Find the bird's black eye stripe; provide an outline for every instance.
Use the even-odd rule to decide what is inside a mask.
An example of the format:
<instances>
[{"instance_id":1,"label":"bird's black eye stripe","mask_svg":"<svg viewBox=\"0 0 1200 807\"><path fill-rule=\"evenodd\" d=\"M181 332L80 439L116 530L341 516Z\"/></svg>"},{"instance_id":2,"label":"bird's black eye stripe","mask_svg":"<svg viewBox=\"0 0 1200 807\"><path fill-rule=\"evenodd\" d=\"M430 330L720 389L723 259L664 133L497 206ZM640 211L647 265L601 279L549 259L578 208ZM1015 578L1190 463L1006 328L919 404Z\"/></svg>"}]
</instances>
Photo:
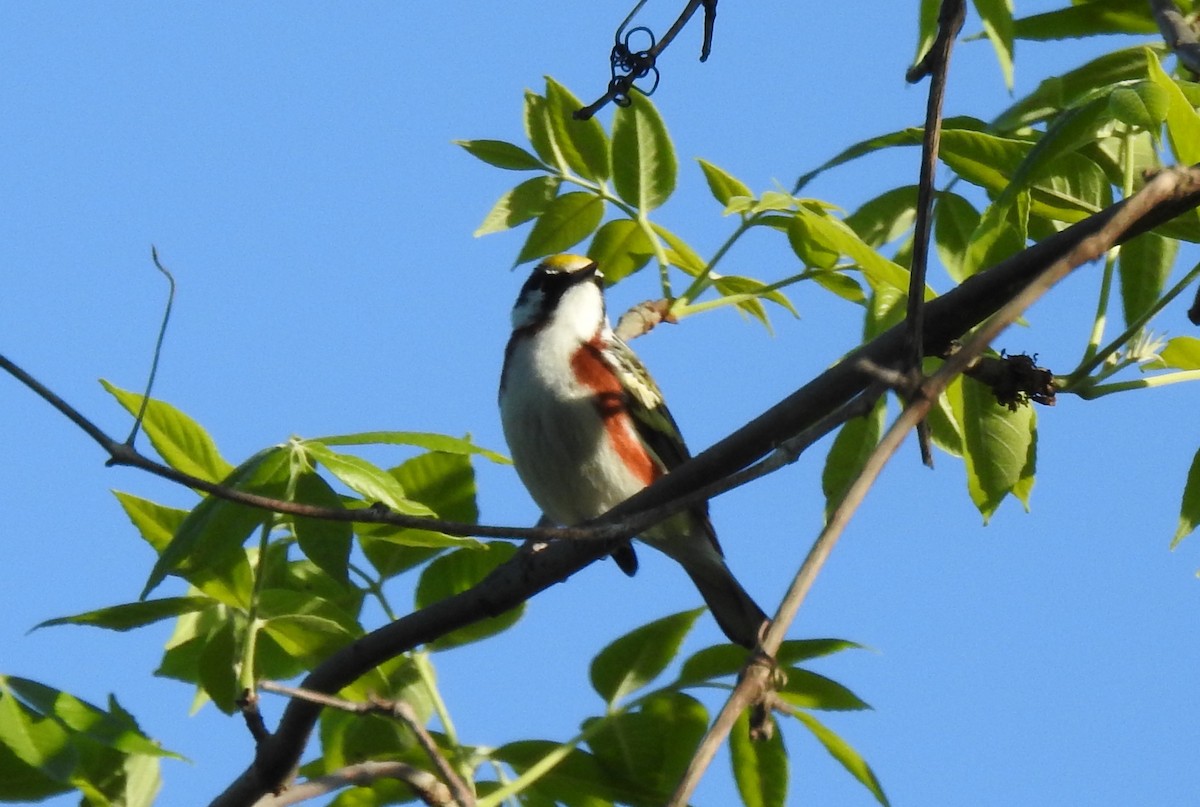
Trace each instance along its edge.
<instances>
[{"instance_id":1,"label":"bird's black eye stripe","mask_svg":"<svg viewBox=\"0 0 1200 807\"><path fill-rule=\"evenodd\" d=\"M581 282L588 281L601 282L597 266L593 263L588 267L573 271L558 271L540 267L532 273L521 289L518 298L518 305L527 302L536 295L540 295L541 311L549 311L553 309L567 289Z\"/></svg>"}]
</instances>

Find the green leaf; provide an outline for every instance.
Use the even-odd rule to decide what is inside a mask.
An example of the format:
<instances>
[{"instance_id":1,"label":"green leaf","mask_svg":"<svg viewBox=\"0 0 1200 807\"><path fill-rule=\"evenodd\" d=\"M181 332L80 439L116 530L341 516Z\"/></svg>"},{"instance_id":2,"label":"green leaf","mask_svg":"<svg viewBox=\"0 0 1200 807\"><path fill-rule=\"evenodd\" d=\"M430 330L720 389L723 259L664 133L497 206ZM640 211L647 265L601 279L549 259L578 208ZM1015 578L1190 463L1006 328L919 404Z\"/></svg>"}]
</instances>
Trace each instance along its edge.
<instances>
[{"instance_id":1,"label":"green leaf","mask_svg":"<svg viewBox=\"0 0 1200 807\"><path fill-rule=\"evenodd\" d=\"M811 277L817 284L841 298L853 303L861 305L866 302L866 295L861 285L851 277L839 271L832 271L812 270Z\"/></svg>"},{"instance_id":2,"label":"green leaf","mask_svg":"<svg viewBox=\"0 0 1200 807\"><path fill-rule=\"evenodd\" d=\"M700 608L670 615L638 628L613 641L598 653L590 666L590 677L594 690L611 705L644 686L661 674L676 654L682 642L704 609Z\"/></svg>"},{"instance_id":3,"label":"green leaf","mask_svg":"<svg viewBox=\"0 0 1200 807\"><path fill-rule=\"evenodd\" d=\"M555 144L569 167L581 177L598 182L607 179L610 171L608 139L599 121L594 117L583 120L576 120L573 113L583 107L583 103L561 84L548 77L546 81L546 96L548 117Z\"/></svg>"},{"instance_id":4,"label":"green leaf","mask_svg":"<svg viewBox=\"0 0 1200 807\"><path fill-rule=\"evenodd\" d=\"M143 538L157 553L161 553L169 543L171 539L188 515L188 511L169 507L120 491L113 492L128 516Z\"/></svg>"},{"instance_id":5,"label":"green leaf","mask_svg":"<svg viewBox=\"0 0 1200 807\"><path fill-rule=\"evenodd\" d=\"M198 674L200 687L217 708L227 715L237 711L236 700L240 694L237 672L239 644L245 640L244 629L239 629L232 620L228 620L205 639L199 654Z\"/></svg>"},{"instance_id":6,"label":"green leaf","mask_svg":"<svg viewBox=\"0 0 1200 807\"><path fill-rule=\"evenodd\" d=\"M177 597L123 604L44 621L35 626L32 630L61 625L84 625L123 632L167 619L213 607L214 603L209 597Z\"/></svg>"},{"instance_id":7,"label":"green leaf","mask_svg":"<svg viewBox=\"0 0 1200 807\"><path fill-rule=\"evenodd\" d=\"M1165 366L1181 370L1195 370L1200 369L1200 339L1188 336L1171 338L1160 352L1159 356Z\"/></svg>"},{"instance_id":8,"label":"green leaf","mask_svg":"<svg viewBox=\"0 0 1200 807\"><path fill-rule=\"evenodd\" d=\"M168 465L180 471L210 482L218 482L233 472L233 466L223 459L208 433L196 422L171 405L152 399L147 405L142 425L155 450ZM118 388L102 379L101 384L127 411L136 416L140 409L144 396Z\"/></svg>"},{"instance_id":9,"label":"green leaf","mask_svg":"<svg viewBox=\"0 0 1200 807\"><path fill-rule=\"evenodd\" d=\"M188 511L169 507L120 491L113 492L128 516L143 538L160 555L171 542L189 515ZM205 594L227 605L243 606L248 602L251 575L248 563L244 556L232 558L233 568L216 566L209 569L196 569L188 574L188 581Z\"/></svg>"},{"instance_id":10,"label":"green leaf","mask_svg":"<svg viewBox=\"0 0 1200 807\"><path fill-rule=\"evenodd\" d=\"M796 212L796 219L804 219L805 236L818 246L828 251L844 255L856 263L873 287L881 284L907 291L909 272L894 262L885 258L866 244L844 222L801 206Z\"/></svg>"},{"instance_id":11,"label":"green leaf","mask_svg":"<svg viewBox=\"0 0 1200 807\"><path fill-rule=\"evenodd\" d=\"M1200 117L1177 83L1166 74L1158 60L1148 49L1146 55L1151 80L1168 94L1168 102L1166 121L1168 138L1178 163L1191 166L1200 160Z\"/></svg>"},{"instance_id":12,"label":"green leaf","mask_svg":"<svg viewBox=\"0 0 1200 807\"><path fill-rule=\"evenodd\" d=\"M918 64L927 54L936 38L939 26L938 19L942 0L920 0L919 7L918 32L918 42L913 64Z\"/></svg>"},{"instance_id":13,"label":"green leaf","mask_svg":"<svg viewBox=\"0 0 1200 807\"><path fill-rule=\"evenodd\" d=\"M623 200L644 213L661 206L672 193L676 185L677 163L673 146L662 119L652 103L641 94L634 94L628 106L618 108L614 116L612 142L613 183L618 194Z\"/></svg>"},{"instance_id":14,"label":"green leaf","mask_svg":"<svg viewBox=\"0 0 1200 807\"><path fill-rule=\"evenodd\" d=\"M261 630L273 639L286 654L303 665L316 663L354 639L357 634L349 631L335 620L313 614L293 614L270 618L263 623Z\"/></svg>"},{"instance_id":15,"label":"green leaf","mask_svg":"<svg viewBox=\"0 0 1200 807\"><path fill-rule=\"evenodd\" d=\"M615 779L590 753L574 748L563 753L559 744L542 740L525 740L506 744L493 752L492 757L508 764L521 775L540 763L549 755L562 753L562 758L525 791L570 807L611 807L612 803L638 804L645 794L630 788L625 783Z\"/></svg>"},{"instance_id":16,"label":"green leaf","mask_svg":"<svg viewBox=\"0 0 1200 807\"><path fill-rule=\"evenodd\" d=\"M882 397L867 415L847 421L840 429L827 455L822 475L822 490L826 499L825 518L829 518L861 471L867 459L874 450L883 432L886 406Z\"/></svg>"},{"instance_id":17,"label":"green leaf","mask_svg":"<svg viewBox=\"0 0 1200 807\"><path fill-rule=\"evenodd\" d=\"M787 803L789 771L789 761L782 737L782 732L777 730L770 732L766 738L758 741L751 741L749 727L749 711L743 709L730 733L730 751L733 774L743 803L748 807L784 807Z\"/></svg>"},{"instance_id":18,"label":"green leaf","mask_svg":"<svg viewBox=\"0 0 1200 807\"><path fill-rule=\"evenodd\" d=\"M18 757L1 738L0 741L0 800L7 802L38 801L72 790L71 786L61 781L57 781L34 765L30 764ZM14 730L12 726L6 727L5 707L0 703L0 738L8 732Z\"/></svg>"},{"instance_id":19,"label":"green leaf","mask_svg":"<svg viewBox=\"0 0 1200 807\"><path fill-rule=\"evenodd\" d=\"M940 259L947 272L956 283L960 283L968 277L964 270L968 244L971 236L980 223L980 214L969 201L963 197L948 191L938 193L934 216L934 235L935 245Z\"/></svg>"},{"instance_id":20,"label":"green leaf","mask_svg":"<svg viewBox=\"0 0 1200 807\"><path fill-rule=\"evenodd\" d=\"M142 592L143 598L163 581L168 574L177 574L189 580L194 573L203 580L216 569L223 569L240 559L240 548L249 534L272 516L267 511L208 496L189 513L159 557ZM267 495L277 495L283 491L288 471L289 451L277 446L261 451L239 466L222 483L225 487Z\"/></svg>"},{"instance_id":21,"label":"green leaf","mask_svg":"<svg viewBox=\"0 0 1200 807\"><path fill-rule=\"evenodd\" d=\"M1011 91L1013 86L1013 47L1014 27L1012 13L1011 0L973 0L973 4L982 20L985 32L995 51L1004 79L1006 87Z\"/></svg>"},{"instance_id":22,"label":"green leaf","mask_svg":"<svg viewBox=\"0 0 1200 807\"><path fill-rule=\"evenodd\" d=\"M988 386L967 378L963 385L963 412L960 420L964 428L964 455L970 496L987 523L1002 500L1022 482L1034 477L1036 418L1031 406L1019 406L1015 412L999 405Z\"/></svg>"},{"instance_id":23,"label":"green leaf","mask_svg":"<svg viewBox=\"0 0 1200 807\"><path fill-rule=\"evenodd\" d=\"M334 452L322 443L309 440L301 444L304 451L339 480L361 496L368 503L380 503L397 512L409 515L424 516L434 515L428 508L408 498L402 486L389 473L360 457Z\"/></svg>"},{"instance_id":24,"label":"green leaf","mask_svg":"<svg viewBox=\"0 0 1200 807\"><path fill-rule=\"evenodd\" d=\"M1157 84L1147 81L1142 81L1127 87L1117 87L1113 89L1107 100L1108 109L1114 118L1133 127L1147 131L1157 136L1162 124L1166 120L1170 104L1170 94Z\"/></svg>"},{"instance_id":25,"label":"green leaf","mask_svg":"<svg viewBox=\"0 0 1200 807\"><path fill-rule=\"evenodd\" d=\"M1062 110L1076 106L1083 100L1099 91L1106 93L1114 84L1148 78L1148 59L1157 62L1154 52L1165 52L1165 46L1158 45L1151 48L1148 55L1146 46L1136 46L1107 53L1073 70L1043 80L1033 92L1013 104L995 120L993 125L998 131L1009 132L1044 121L1059 114Z\"/></svg>"},{"instance_id":26,"label":"green leaf","mask_svg":"<svg viewBox=\"0 0 1200 807\"><path fill-rule=\"evenodd\" d=\"M564 251L578 243L596 231L604 215L604 202L602 198L588 192L571 192L556 197L548 206L545 211L535 222L516 260L516 264Z\"/></svg>"},{"instance_id":27,"label":"green leaf","mask_svg":"<svg viewBox=\"0 0 1200 807\"><path fill-rule=\"evenodd\" d=\"M388 471L404 488L410 498L427 506L443 519L469 523L477 522L476 485L473 467L467 455L430 452L413 458ZM401 529L380 525L360 525L358 529L360 542L367 557L384 578L391 577L429 559L447 547L469 547L484 548L484 544L473 538L461 538L426 530Z\"/></svg>"},{"instance_id":28,"label":"green leaf","mask_svg":"<svg viewBox=\"0 0 1200 807\"><path fill-rule=\"evenodd\" d=\"M636 711L614 713L602 718L592 718L584 722L584 731L589 733L588 746L612 780L624 783L640 792L640 797L628 799L628 803L653 807L666 803L686 768L707 727L708 715L703 705L693 697L676 692L663 692L650 696Z\"/></svg>"},{"instance_id":29,"label":"green leaf","mask_svg":"<svg viewBox=\"0 0 1200 807\"><path fill-rule=\"evenodd\" d=\"M106 747L124 752L184 759L180 755L164 749L156 742L142 734L133 718L111 698L109 711L105 711L66 692L28 679L4 676L3 682L8 693L15 696L39 715L51 718L74 733L85 737Z\"/></svg>"},{"instance_id":30,"label":"green leaf","mask_svg":"<svg viewBox=\"0 0 1200 807\"><path fill-rule=\"evenodd\" d=\"M305 555L316 565L332 577L340 581L348 582L348 572L349 556L353 539L352 525L348 522L293 516L291 520L298 545ZM295 490L293 499L298 502L333 510L343 510L341 499L324 479L312 472L303 472L294 479Z\"/></svg>"},{"instance_id":31,"label":"green leaf","mask_svg":"<svg viewBox=\"0 0 1200 807\"><path fill-rule=\"evenodd\" d=\"M481 224L473 233L474 237L505 231L543 214L555 197L561 181L557 176L539 176L525 181L503 194L488 213Z\"/></svg>"},{"instance_id":32,"label":"green leaf","mask_svg":"<svg viewBox=\"0 0 1200 807\"><path fill-rule=\"evenodd\" d=\"M780 306L797 318L799 314L790 300L777 288L772 288L762 281L752 278L734 275L719 275L712 278L712 285L723 297L741 299L737 304L739 308L754 316L765 324L769 324L764 308L759 301L768 300Z\"/></svg>"},{"instance_id":33,"label":"green leaf","mask_svg":"<svg viewBox=\"0 0 1200 807\"><path fill-rule=\"evenodd\" d=\"M907 234L912 228L916 216L917 186L907 185L892 189L866 202L853 213L845 218L845 223L869 246L876 249Z\"/></svg>"},{"instance_id":34,"label":"green leaf","mask_svg":"<svg viewBox=\"0 0 1200 807\"><path fill-rule=\"evenodd\" d=\"M828 238L814 231L816 226L812 216L798 215L791 216L786 232L789 244L804 266L828 270L832 270L837 264L841 256L841 251L831 246Z\"/></svg>"},{"instance_id":35,"label":"green leaf","mask_svg":"<svg viewBox=\"0 0 1200 807\"><path fill-rule=\"evenodd\" d=\"M616 219L603 224L596 233L587 251L587 256L597 263L604 276L606 285L612 286L644 267L654 255L654 247L643 228L635 221L628 219Z\"/></svg>"},{"instance_id":36,"label":"green leaf","mask_svg":"<svg viewBox=\"0 0 1200 807\"><path fill-rule=\"evenodd\" d=\"M467 455L479 455L498 464L511 465L511 461L504 456L486 448L474 444L469 437L459 438L436 433L400 431L374 431L312 438L312 441L329 446L364 445L405 445L443 453Z\"/></svg>"},{"instance_id":37,"label":"green leaf","mask_svg":"<svg viewBox=\"0 0 1200 807\"><path fill-rule=\"evenodd\" d=\"M564 167L554 147L552 137L547 109L547 103L544 97L530 91L525 91L524 120L525 132L539 159L545 164L558 167L562 171Z\"/></svg>"},{"instance_id":38,"label":"green leaf","mask_svg":"<svg viewBox=\"0 0 1200 807\"><path fill-rule=\"evenodd\" d=\"M880 783L869 765L848 743L814 717L804 712L795 712L793 716L806 726L831 755L857 780L872 793L878 802L886 807L889 803Z\"/></svg>"},{"instance_id":39,"label":"green leaf","mask_svg":"<svg viewBox=\"0 0 1200 807\"><path fill-rule=\"evenodd\" d=\"M785 670L787 681L779 690L780 697L791 705L802 708L836 711L863 710L872 708L868 704L843 685L826 677L802 668L790 667Z\"/></svg>"},{"instance_id":40,"label":"green leaf","mask_svg":"<svg viewBox=\"0 0 1200 807\"><path fill-rule=\"evenodd\" d=\"M1178 525L1171 542L1171 548L1175 547L1186 537L1192 533L1200 522L1200 450L1194 456L1187 477L1183 491Z\"/></svg>"},{"instance_id":41,"label":"green leaf","mask_svg":"<svg viewBox=\"0 0 1200 807\"><path fill-rule=\"evenodd\" d=\"M1150 13L1148 4L1131 3L1127 0L1090 0L1063 8L1014 20L1014 34L1017 39L1045 41L1088 37L1105 34L1158 34L1158 29Z\"/></svg>"},{"instance_id":42,"label":"green leaf","mask_svg":"<svg viewBox=\"0 0 1200 807\"><path fill-rule=\"evenodd\" d=\"M21 703L8 686L9 678L0 676L0 746L6 747L17 759L55 781L65 783L69 781L77 763L77 752L68 733L60 723L44 715L35 714Z\"/></svg>"},{"instance_id":43,"label":"green leaf","mask_svg":"<svg viewBox=\"0 0 1200 807\"><path fill-rule=\"evenodd\" d=\"M422 572L415 593L415 608L420 609L472 588L517 552L516 546L503 542L491 542L486 545L487 551L468 549L457 550L433 560ZM507 629L517 622L524 612L525 604L518 606L503 613L474 623L440 637L428 645L432 650L444 650L483 639Z\"/></svg>"},{"instance_id":44,"label":"green leaf","mask_svg":"<svg viewBox=\"0 0 1200 807\"><path fill-rule=\"evenodd\" d=\"M545 169L545 165L535 156L519 146L505 141L482 139L480 140L454 140L453 142L466 150L471 155L484 162L499 168L520 171Z\"/></svg>"},{"instance_id":45,"label":"green leaf","mask_svg":"<svg viewBox=\"0 0 1200 807\"><path fill-rule=\"evenodd\" d=\"M745 649L731 644L722 644L703 649L694 654L683 663L675 686L690 686L739 673L749 659ZM776 656L777 663L783 666L792 665L798 662L825 656L848 649L860 649L861 645L843 639L821 639L791 640L783 642Z\"/></svg>"},{"instance_id":46,"label":"green leaf","mask_svg":"<svg viewBox=\"0 0 1200 807\"><path fill-rule=\"evenodd\" d=\"M1174 265L1179 246L1178 240L1166 238L1153 231L1136 237L1122 245L1119 250L1118 263L1124 318L1126 324L1132 323L1148 311L1158 300Z\"/></svg>"},{"instance_id":47,"label":"green leaf","mask_svg":"<svg viewBox=\"0 0 1200 807\"><path fill-rule=\"evenodd\" d=\"M705 160L697 158L698 162L704 175L711 193L716 200L724 206L728 206L733 197L753 197L750 189L743 183L724 170Z\"/></svg>"}]
</instances>

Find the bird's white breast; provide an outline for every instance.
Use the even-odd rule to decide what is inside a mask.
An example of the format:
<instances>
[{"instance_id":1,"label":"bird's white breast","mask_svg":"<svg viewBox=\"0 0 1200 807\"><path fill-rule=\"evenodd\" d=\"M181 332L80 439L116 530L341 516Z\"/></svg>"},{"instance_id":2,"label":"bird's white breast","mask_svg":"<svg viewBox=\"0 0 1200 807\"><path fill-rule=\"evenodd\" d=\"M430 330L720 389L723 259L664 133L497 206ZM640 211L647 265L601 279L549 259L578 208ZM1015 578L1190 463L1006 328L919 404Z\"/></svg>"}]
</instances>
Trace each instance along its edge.
<instances>
[{"instance_id":1,"label":"bird's white breast","mask_svg":"<svg viewBox=\"0 0 1200 807\"><path fill-rule=\"evenodd\" d=\"M588 334L573 325L579 320L563 319L573 301L564 297L555 318L540 329L519 337L509 355L500 407L502 424L516 469L532 497L549 519L568 526L598 516L643 487L611 446L592 391L575 379L571 358L596 332L594 325Z\"/></svg>"}]
</instances>

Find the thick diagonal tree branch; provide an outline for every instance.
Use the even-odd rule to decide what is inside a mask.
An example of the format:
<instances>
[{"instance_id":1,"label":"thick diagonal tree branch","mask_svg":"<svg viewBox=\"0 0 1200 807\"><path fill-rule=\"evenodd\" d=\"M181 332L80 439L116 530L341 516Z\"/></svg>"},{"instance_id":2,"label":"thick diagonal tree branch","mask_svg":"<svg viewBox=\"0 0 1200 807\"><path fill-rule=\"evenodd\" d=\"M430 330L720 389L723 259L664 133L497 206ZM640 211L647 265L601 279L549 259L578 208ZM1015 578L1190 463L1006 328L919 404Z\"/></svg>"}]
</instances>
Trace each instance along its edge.
<instances>
[{"instance_id":1,"label":"thick diagonal tree branch","mask_svg":"<svg viewBox=\"0 0 1200 807\"><path fill-rule=\"evenodd\" d=\"M452 630L512 608L605 554L603 543L561 541L537 551L522 552L471 589L395 621L342 648L312 672L301 685L306 689L333 694L377 665ZM843 360L732 434L680 466L597 521L605 524L672 500L724 478L753 463L864 391L875 379L859 365L864 359L884 367L902 366L907 339L903 323L848 354ZM1070 227L978 275L927 305L923 348L926 355L941 355L951 342L998 311L1045 271L1088 239L1102 232L1133 200L1126 200ZM288 705L276 731L258 746L255 761L211 803L216 807L251 806L259 797L283 787L298 762L321 708L296 700ZM1118 244L1200 205L1200 170L1180 171L1180 179L1166 198L1138 211L1111 236Z\"/></svg>"}]
</instances>

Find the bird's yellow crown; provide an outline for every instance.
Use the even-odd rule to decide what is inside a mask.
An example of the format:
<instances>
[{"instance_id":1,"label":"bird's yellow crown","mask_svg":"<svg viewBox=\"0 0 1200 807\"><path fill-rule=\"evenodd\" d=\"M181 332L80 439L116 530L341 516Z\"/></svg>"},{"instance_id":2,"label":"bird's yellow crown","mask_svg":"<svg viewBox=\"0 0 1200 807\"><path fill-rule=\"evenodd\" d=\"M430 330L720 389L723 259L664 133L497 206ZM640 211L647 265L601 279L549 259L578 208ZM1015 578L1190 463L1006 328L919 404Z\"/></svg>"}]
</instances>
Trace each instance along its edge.
<instances>
[{"instance_id":1,"label":"bird's yellow crown","mask_svg":"<svg viewBox=\"0 0 1200 807\"><path fill-rule=\"evenodd\" d=\"M545 258L540 265L543 269L550 272L572 273L586 269L595 264L592 260L584 256L573 254L560 254Z\"/></svg>"}]
</instances>

